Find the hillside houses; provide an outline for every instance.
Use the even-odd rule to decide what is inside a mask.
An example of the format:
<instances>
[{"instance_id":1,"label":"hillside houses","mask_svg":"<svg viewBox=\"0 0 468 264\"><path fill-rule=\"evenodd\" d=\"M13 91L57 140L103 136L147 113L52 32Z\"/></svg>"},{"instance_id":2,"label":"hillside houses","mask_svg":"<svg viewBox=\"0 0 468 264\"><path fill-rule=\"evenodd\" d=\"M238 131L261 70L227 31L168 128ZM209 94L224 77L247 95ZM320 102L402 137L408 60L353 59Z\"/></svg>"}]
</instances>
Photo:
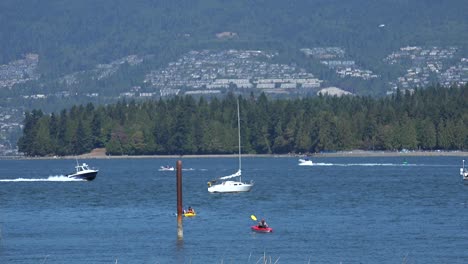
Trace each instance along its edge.
<instances>
[{"instance_id":1,"label":"hillside houses","mask_svg":"<svg viewBox=\"0 0 468 264\"><path fill-rule=\"evenodd\" d=\"M0 89L4 88L8 97L9 91L14 85L37 80L23 91L17 91L19 96L4 101L20 101L13 107L23 112L23 105L44 105L48 102L77 99L77 102L92 102L103 101L110 102L130 98L149 98L168 97L178 95L217 96L234 89L241 93L260 92L279 97L325 94L338 96L349 94L349 86L344 86L348 91L338 90L330 85L341 87L338 81L321 80L312 73L293 64L283 64L275 62L278 53L259 50L194 50L184 54L179 58L156 70L147 68L150 63L145 63L142 68L130 72L141 73L135 83L122 88L112 94L113 88L108 86L110 93L100 92L99 88L82 90L90 79L104 82L120 72L121 67L135 67L153 55L130 55L92 67L88 70L71 73L53 81L59 84L53 89L47 89L48 83L40 78L38 67L39 55L32 53L26 54L23 58L0 65ZM468 58L462 56L456 47L430 47L408 46L390 54L383 61L391 68L404 69L404 74L392 76L393 82L380 82L386 89L391 84L387 94L391 94L398 88L410 90L415 87L424 87L436 82L445 86L454 85L462 85L468 82ZM354 60L347 58L344 49L337 47L319 47L301 50L308 58L313 59L334 71L339 78L359 78L365 81L381 77L369 70L360 69ZM11 135L11 131L19 131L22 117L12 120L9 113L0 117L0 149L14 139Z\"/></svg>"},{"instance_id":2,"label":"hillside houses","mask_svg":"<svg viewBox=\"0 0 468 264\"><path fill-rule=\"evenodd\" d=\"M345 54L345 50L339 47L316 47L314 48L304 48L299 51L303 52L306 56L321 60L330 60L338 58L344 58Z\"/></svg>"},{"instance_id":3,"label":"hillside houses","mask_svg":"<svg viewBox=\"0 0 468 264\"><path fill-rule=\"evenodd\" d=\"M396 81L390 84L395 88L400 88L407 89L415 87L423 87L435 82L439 83L446 86L453 85L462 85L468 82L468 59L462 58L453 66L453 61L458 50L458 47L450 47L446 48L436 47L407 46L387 56L384 61L391 65L397 64L406 67L406 73L402 76L398 77Z\"/></svg>"},{"instance_id":4,"label":"hillside houses","mask_svg":"<svg viewBox=\"0 0 468 264\"><path fill-rule=\"evenodd\" d=\"M359 78L366 80L380 77L369 70L360 69L356 64L354 60L345 59L345 50L341 48L337 47L317 47L313 48L304 48L300 51L306 55L306 56L320 61L321 64L325 65L329 68L335 70L338 76L342 78L348 77Z\"/></svg>"},{"instance_id":5,"label":"hillside houses","mask_svg":"<svg viewBox=\"0 0 468 264\"><path fill-rule=\"evenodd\" d=\"M135 55L130 55L117 60L115 60L107 64L98 64L94 70L95 75L97 80L100 80L105 78L108 77L113 74L119 69L121 65L127 63L131 66L134 66L139 64L143 62L143 58L141 56Z\"/></svg>"},{"instance_id":6,"label":"hillside houses","mask_svg":"<svg viewBox=\"0 0 468 264\"><path fill-rule=\"evenodd\" d=\"M453 84L464 84L468 83L468 58L462 58L457 64L446 69L440 76L440 83L443 85L447 86Z\"/></svg>"},{"instance_id":7,"label":"hillside houses","mask_svg":"<svg viewBox=\"0 0 468 264\"><path fill-rule=\"evenodd\" d=\"M186 54L175 62L169 63L167 67L161 70L153 71L146 75L144 82L149 83L155 88L159 89L174 88L172 89L184 88L189 91L198 90L223 90L231 87L239 89L260 89L268 93L275 89L279 91L286 89L290 90L295 89L289 92L304 92L304 89L312 89L320 87L322 81L314 77L312 73L308 73L301 69L289 65L272 63L270 59L278 54L269 52L254 50L236 50L216 51L205 50L201 51L192 51Z\"/></svg>"},{"instance_id":8,"label":"hillside houses","mask_svg":"<svg viewBox=\"0 0 468 264\"><path fill-rule=\"evenodd\" d=\"M135 66L143 62L145 58L144 56L133 55L129 55L124 57L110 62L106 64L99 64L95 66L95 68L89 71L81 71L68 74L60 78L59 81L62 84L71 85L78 84L83 77L90 77L96 80L101 80L110 77L118 71L122 65L127 64L131 66Z\"/></svg>"},{"instance_id":9,"label":"hillside houses","mask_svg":"<svg viewBox=\"0 0 468 264\"><path fill-rule=\"evenodd\" d=\"M35 80L39 79L39 75L37 71L37 67L39 62L39 54L29 53L24 56L24 59L16 60L4 65L0 65L0 88L6 87L10 88L16 84L23 83L31 80Z\"/></svg>"},{"instance_id":10,"label":"hillside houses","mask_svg":"<svg viewBox=\"0 0 468 264\"><path fill-rule=\"evenodd\" d=\"M14 109L10 108L0 107L0 156L5 155L17 155L17 149L12 137L17 134L21 131L23 127L22 122L23 116L23 112L18 109Z\"/></svg>"}]
</instances>

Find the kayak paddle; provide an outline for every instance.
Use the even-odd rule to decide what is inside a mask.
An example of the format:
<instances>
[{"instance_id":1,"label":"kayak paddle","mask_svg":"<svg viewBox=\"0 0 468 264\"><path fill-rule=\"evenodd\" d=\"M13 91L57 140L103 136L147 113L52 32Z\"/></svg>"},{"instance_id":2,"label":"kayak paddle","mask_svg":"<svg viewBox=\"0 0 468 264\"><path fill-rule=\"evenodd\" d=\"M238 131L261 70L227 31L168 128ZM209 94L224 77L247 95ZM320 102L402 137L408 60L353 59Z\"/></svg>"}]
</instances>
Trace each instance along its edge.
<instances>
[{"instance_id":1,"label":"kayak paddle","mask_svg":"<svg viewBox=\"0 0 468 264\"><path fill-rule=\"evenodd\" d=\"M257 221L257 219L255 215L251 215L251 219L255 221Z\"/></svg>"}]
</instances>

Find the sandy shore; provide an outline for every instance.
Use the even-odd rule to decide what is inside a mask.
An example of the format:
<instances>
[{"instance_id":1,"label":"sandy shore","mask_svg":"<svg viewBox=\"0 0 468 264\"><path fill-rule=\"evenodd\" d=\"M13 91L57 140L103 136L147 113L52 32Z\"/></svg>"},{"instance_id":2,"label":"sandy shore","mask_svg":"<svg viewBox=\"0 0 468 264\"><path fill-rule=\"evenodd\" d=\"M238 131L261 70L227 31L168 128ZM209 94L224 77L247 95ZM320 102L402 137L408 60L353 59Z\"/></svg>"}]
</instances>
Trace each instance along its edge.
<instances>
[{"instance_id":1,"label":"sandy shore","mask_svg":"<svg viewBox=\"0 0 468 264\"><path fill-rule=\"evenodd\" d=\"M421 156L449 156L466 157L468 160L468 152L464 151L414 151L402 152L380 151L370 151L354 150L352 151L333 152L323 153L315 153L308 155L312 157L398 157ZM237 154L215 155L143 155L133 156L125 155L121 156L107 155L105 153L105 149L96 149L89 153L76 156L64 156L42 157L25 157L21 156L11 157L0 157L0 159L77 159L119 159L142 158L146 159L177 158L214 158L237 157ZM243 154L242 157L271 157L280 158L301 157L306 156L301 154L283 154L279 155L275 154Z\"/></svg>"}]
</instances>

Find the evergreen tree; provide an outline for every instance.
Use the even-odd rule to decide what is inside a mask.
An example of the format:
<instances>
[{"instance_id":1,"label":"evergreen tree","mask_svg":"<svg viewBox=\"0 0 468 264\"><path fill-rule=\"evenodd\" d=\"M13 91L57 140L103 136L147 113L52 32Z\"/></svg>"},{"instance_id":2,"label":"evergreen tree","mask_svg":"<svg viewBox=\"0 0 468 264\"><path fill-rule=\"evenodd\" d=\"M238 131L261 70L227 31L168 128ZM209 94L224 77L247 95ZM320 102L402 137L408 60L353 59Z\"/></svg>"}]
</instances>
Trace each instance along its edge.
<instances>
[{"instance_id":1,"label":"evergreen tree","mask_svg":"<svg viewBox=\"0 0 468 264\"><path fill-rule=\"evenodd\" d=\"M433 123L430 119L427 118L421 121L420 121L418 126L417 127L417 139L421 148L425 150L433 150L436 146L437 140L436 129Z\"/></svg>"},{"instance_id":2,"label":"evergreen tree","mask_svg":"<svg viewBox=\"0 0 468 264\"><path fill-rule=\"evenodd\" d=\"M97 111L93 114L93 117L91 123L91 131L92 143L93 147L98 148L100 148L104 146L104 144L105 138L103 138L102 133L102 121L101 112Z\"/></svg>"},{"instance_id":3,"label":"evergreen tree","mask_svg":"<svg viewBox=\"0 0 468 264\"><path fill-rule=\"evenodd\" d=\"M36 150L37 144L35 144L35 140L36 140L39 128L39 121L43 116L42 111L38 110L34 110L31 112L26 112L25 115L23 134L23 136L19 139L18 144L18 148L20 152L24 152L26 155L33 156L40 155L38 150Z\"/></svg>"},{"instance_id":4,"label":"evergreen tree","mask_svg":"<svg viewBox=\"0 0 468 264\"><path fill-rule=\"evenodd\" d=\"M48 119L42 118L44 119L39 120L37 124L37 132L33 141L32 148L33 150L32 155L35 156L45 156L53 154L53 148L51 140L49 128Z\"/></svg>"},{"instance_id":5,"label":"evergreen tree","mask_svg":"<svg viewBox=\"0 0 468 264\"><path fill-rule=\"evenodd\" d=\"M29 156L62 155L74 155L88 152L97 147L105 147L108 154L116 155L167 154L231 154L237 152L237 100L239 100L242 144L242 153L277 154L288 153L348 150L355 148L378 150L429 149L463 150L468 148L467 130L468 118L465 96L468 85L456 89L440 87L418 90L413 94L406 93L386 98L335 97L323 96L290 100L270 100L263 94L256 98L252 96L247 99L230 94L223 99L213 98L207 101L202 98L197 102L191 97L174 97L166 100L138 102L131 101L95 108L90 104L83 106L72 106L69 111L63 110L58 114L45 115L39 110L25 113L23 133L18 142L19 150Z\"/></svg>"}]
</instances>

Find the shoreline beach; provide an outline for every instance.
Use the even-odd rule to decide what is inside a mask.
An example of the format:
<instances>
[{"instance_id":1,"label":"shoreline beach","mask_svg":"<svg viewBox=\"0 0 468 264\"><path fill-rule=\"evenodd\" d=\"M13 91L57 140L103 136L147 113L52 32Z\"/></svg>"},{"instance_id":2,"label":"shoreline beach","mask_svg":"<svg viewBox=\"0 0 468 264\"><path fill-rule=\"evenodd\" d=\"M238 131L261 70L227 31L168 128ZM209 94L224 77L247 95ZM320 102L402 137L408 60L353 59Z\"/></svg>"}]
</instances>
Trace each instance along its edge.
<instances>
[{"instance_id":1,"label":"shoreline beach","mask_svg":"<svg viewBox=\"0 0 468 264\"><path fill-rule=\"evenodd\" d=\"M270 157L281 158L302 157L306 156L313 157L399 157L422 156L465 156L468 158L468 151L407 151L403 152L391 151L375 151L353 150L351 151L329 152L320 153L300 154L297 153L293 154L243 154L242 157ZM124 155L120 156L110 155L106 155L104 149L96 149L89 153L73 156L58 156L36 157L14 156L6 156L0 157L0 159L139 159L137 158L154 159L181 158L226 158L237 157L237 154L217 154L195 155Z\"/></svg>"}]
</instances>

